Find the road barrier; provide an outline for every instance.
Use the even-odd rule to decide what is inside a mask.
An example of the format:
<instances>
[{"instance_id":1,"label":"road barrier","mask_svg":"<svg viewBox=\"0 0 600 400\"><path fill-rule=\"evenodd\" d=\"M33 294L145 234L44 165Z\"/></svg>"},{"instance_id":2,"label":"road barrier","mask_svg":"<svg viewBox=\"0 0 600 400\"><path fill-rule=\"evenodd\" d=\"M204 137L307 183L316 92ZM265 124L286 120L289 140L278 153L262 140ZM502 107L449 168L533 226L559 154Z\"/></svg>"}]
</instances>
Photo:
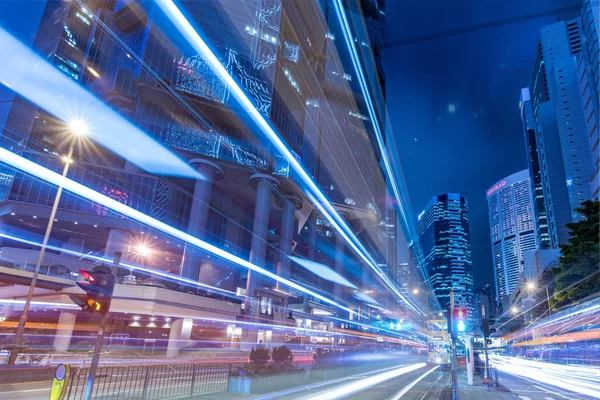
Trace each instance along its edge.
<instances>
[{"instance_id":1,"label":"road barrier","mask_svg":"<svg viewBox=\"0 0 600 400\"><path fill-rule=\"evenodd\" d=\"M107 398L116 399L154 400L188 396L204 393L226 391L229 376L231 371L246 367L248 363L241 362L237 363L181 363L154 365L124 366L102 366L97 369L92 395L93 399ZM83 399L85 386L90 368L83 366L71 370L68 390L65 398L75 400Z\"/></svg>"}]
</instances>

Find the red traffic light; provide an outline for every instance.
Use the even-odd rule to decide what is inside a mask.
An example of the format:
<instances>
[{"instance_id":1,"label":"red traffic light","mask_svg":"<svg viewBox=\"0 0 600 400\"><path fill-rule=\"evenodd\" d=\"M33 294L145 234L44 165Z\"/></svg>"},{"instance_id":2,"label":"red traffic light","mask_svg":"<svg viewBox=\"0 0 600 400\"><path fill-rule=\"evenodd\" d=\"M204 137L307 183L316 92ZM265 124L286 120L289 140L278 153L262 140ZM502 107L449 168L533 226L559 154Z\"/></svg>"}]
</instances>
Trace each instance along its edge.
<instances>
[{"instance_id":1,"label":"red traffic light","mask_svg":"<svg viewBox=\"0 0 600 400\"><path fill-rule=\"evenodd\" d=\"M88 271L80 269L79 272L83 277L91 282L95 281L97 279Z\"/></svg>"}]
</instances>

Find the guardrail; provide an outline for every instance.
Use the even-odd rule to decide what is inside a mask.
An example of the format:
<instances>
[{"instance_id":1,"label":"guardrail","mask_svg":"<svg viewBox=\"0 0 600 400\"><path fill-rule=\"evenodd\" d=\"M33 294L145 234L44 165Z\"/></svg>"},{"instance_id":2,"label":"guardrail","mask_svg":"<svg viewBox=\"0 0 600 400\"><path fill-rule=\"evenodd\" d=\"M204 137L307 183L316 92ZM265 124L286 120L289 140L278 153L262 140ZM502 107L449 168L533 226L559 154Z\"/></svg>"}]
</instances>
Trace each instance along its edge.
<instances>
[{"instance_id":1,"label":"guardrail","mask_svg":"<svg viewBox=\"0 0 600 400\"><path fill-rule=\"evenodd\" d=\"M238 363L200 363L127 366L103 366L98 368L91 397L97 399L103 398L118 399L154 400L188 396L205 393L226 391L230 373L235 369L242 368L248 365L247 361ZM71 372L67 393L65 398L74 400L83 399L89 368L74 368Z\"/></svg>"}]
</instances>

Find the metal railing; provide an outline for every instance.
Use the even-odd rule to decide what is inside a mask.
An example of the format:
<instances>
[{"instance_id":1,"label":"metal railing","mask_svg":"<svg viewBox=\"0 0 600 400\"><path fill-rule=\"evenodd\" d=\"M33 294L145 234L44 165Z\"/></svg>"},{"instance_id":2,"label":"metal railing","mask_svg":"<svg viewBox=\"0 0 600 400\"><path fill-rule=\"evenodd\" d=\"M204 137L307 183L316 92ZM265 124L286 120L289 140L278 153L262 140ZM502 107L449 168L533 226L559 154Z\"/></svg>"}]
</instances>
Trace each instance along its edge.
<instances>
[{"instance_id":1,"label":"metal railing","mask_svg":"<svg viewBox=\"0 0 600 400\"><path fill-rule=\"evenodd\" d=\"M249 364L245 362L237 363L201 363L123 366L105 366L98 368L92 393L92 399L117 399L154 400L196 395L196 394L226 391L229 377L232 371L245 367ZM89 368L72 369L66 399L83 399Z\"/></svg>"}]
</instances>

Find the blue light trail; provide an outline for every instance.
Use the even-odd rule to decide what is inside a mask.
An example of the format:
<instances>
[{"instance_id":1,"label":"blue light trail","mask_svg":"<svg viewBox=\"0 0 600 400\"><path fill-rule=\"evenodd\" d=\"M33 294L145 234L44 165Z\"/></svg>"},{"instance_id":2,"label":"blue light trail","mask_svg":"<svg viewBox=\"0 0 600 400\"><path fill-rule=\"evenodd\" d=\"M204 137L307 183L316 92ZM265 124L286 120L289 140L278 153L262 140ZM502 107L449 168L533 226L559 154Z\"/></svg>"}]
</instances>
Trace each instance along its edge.
<instances>
[{"instance_id":1,"label":"blue light trail","mask_svg":"<svg viewBox=\"0 0 600 400\"><path fill-rule=\"evenodd\" d=\"M170 175L198 179L204 179L194 169L169 150L132 124L97 98L0 27L0 60L0 82L12 90L65 122L65 132L70 121L79 120L84 121L88 128L85 136L104 146L148 172L159 175Z\"/></svg>"},{"instance_id":2,"label":"blue light trail","mask_svg":"<svg viewBox=\"0 0 600 400\"><path fill-rule=\"evenodd\" d=\"M261 129L277 150L283 155L300 178L314 196L311 200L351 247L377 275L393 293L397 296L410 308L414 311L423 314L423 312L417 308L402 295L394 284L376 264L365 248L305 170L293 155L291 151L277 133L275 129L263 116L235 80L227 71L206 43L172 0L161 0L156 3L188 42L204 59L212 69L230 88L231 93L243 109Z\"/></svg>"},{"instance_id":3,"label":"blue light trail","mask_svg":"<svg viewBox=\"0 0 600 400\"><path fill-rule=\"evenodd\" d=\"M106 207L121 214L181 240L237 265L279 282L352 314L354 311L320 294L306 288L288 279L282 277L261 267L186 233L115 200L90 189L83 185L22 157L4 148L0 148L0 161L45 181L58 186L62 185L65 190Z\"/></svg>"}]
</instances>

